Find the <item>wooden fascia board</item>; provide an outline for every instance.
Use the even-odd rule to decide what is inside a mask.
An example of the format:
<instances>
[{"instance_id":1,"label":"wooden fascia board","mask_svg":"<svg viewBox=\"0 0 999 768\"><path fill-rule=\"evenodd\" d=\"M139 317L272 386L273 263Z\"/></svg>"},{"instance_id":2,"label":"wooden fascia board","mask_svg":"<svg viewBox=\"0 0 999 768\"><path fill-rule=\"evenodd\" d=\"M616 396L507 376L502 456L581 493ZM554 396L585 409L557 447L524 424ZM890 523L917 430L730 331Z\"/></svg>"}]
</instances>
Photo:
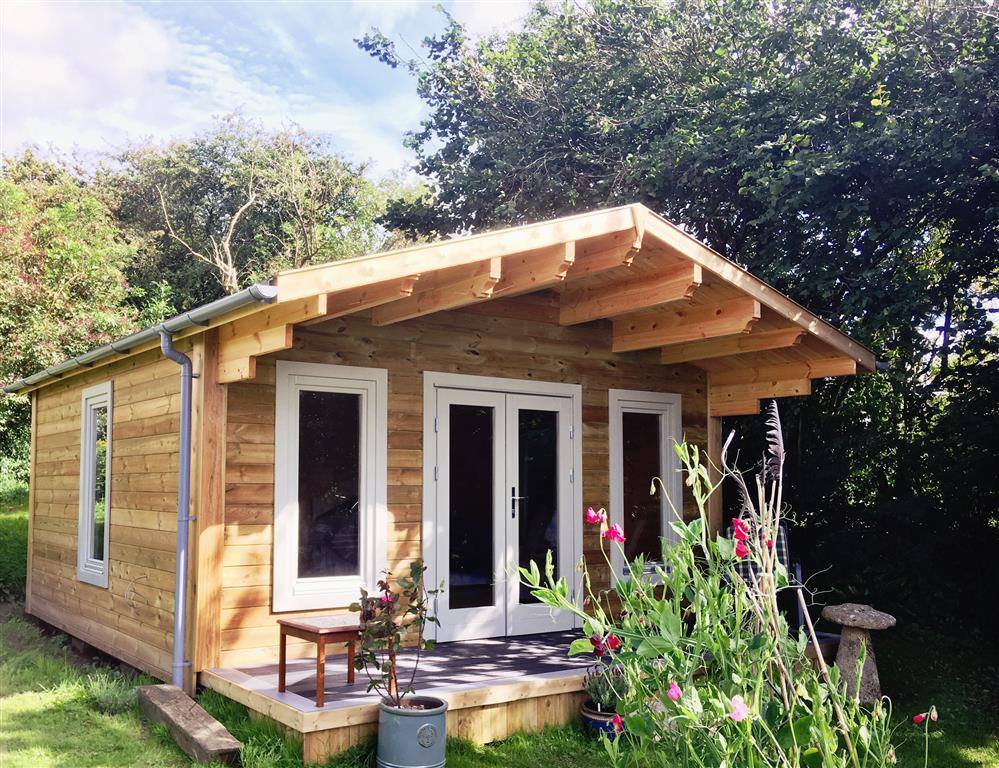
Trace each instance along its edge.
<instances>
[{"instance_id":1,"label":"wooden fascia board","mask_svg":"<svg viewBox=\"0 0 999 768\"><path fill-rule=\"evenodd\" d=\"M646 218L646 236L650 236L675 251L680 253L773 310L839 351L857 361L860 368L866 371L874 371L877 360L872 352L837 329L809 312L792 300L732 262L709 248L650 210Z\"/></svg>"},{"instance_id":2,"label":"wooden fascia board","mask_svg":"<svg viewBox=\"0 0 999 768\"><path fill-rule=\"evenodd\" d=\"M340 262L279 273L275 279L280 303L320 293L330 293L417 274L426 274L434 271L551 247L573 241L623 231L635 231L637 218L632 206L605 210L534 224Z\"/></svg>"},{"instance_id":3,"label":"wooden fascia board","mask_svg":"<svg viewBox=\"0 0 999 768\"><path fill-rule=\"evenodd\" d=\"M612 351L616 353L646 349L702 339L731 336L748 333L756 321L760 320L762 309L760 303L747 297L734 299L714 305L692 307L684 310L665 310L621 317L613 320Z\"/></svg>"},{"instance_id":4,"label":"wooden fascia board","mask_svg":"<svg viewBox=\"0 0 999 768\"><path fill-rule=\"evenodd\" d=\"M376 307L372 314L372 323L377 326L391 324L446 310L459 308L489 298L502 277L502 258L494 257L471 265L451 269L446 278L439 272L436 284L426 290L416 291L410 296Z\"/></svg>"},{"instance_id":5,"label":"wooden fascia board","mask_svg":"<svg viewBox=\"0 0 999 768\"><path fill-rule=\"evenodd\" d=\"M856 375L857 363L851 358L839 357L761 366L749 366L716 372L711 375L711 382L715 385L724 385L747 384L780 380L801 379L811 379L840 376Z\"/></svg>"},{"instance_id":6,"label":"wooden fascia board","mask_svg":"<svg viewBox=\"0 0 999 768\"><path fill-rule=\"evenodd\" d=\"M673 267L659 274L633 277L626 280L606 285L566 290L562 297L559 320L561 325L571 325L599 319L609 319L641 310L676 303L687 303L693 296L695 291L703 282L702 270L698 264L688 263Z\"/></svg>"},{"instance_id":7,"label":"wooden fascia board","mask_svg":"<svg viewBox=\"0 0 999 768\"><path fill-rule=\"evenodd\" d=\"M789 348L799 346L806 332L803 328L795 327L765 331L754 330L748 334L723 338L696 341L664 347L660 352L660 362L667 364L675 364L726 357L740 354Z\"/></svg>"},{"instance_id":8,"label":"wooden fascia board","mask_svg":"<svg viewBox=\"0 0 999 768\"><path fill-rule=\"evenodd\" d=\"M716 377L712 376L711 385L711 400L713 404L718 405L734 402L742 402L767 398L802 396L811 394L811 380L806 378L801 379L779 380L738 384L720 385L716 383Z\"/></svg>"}]
</instances>

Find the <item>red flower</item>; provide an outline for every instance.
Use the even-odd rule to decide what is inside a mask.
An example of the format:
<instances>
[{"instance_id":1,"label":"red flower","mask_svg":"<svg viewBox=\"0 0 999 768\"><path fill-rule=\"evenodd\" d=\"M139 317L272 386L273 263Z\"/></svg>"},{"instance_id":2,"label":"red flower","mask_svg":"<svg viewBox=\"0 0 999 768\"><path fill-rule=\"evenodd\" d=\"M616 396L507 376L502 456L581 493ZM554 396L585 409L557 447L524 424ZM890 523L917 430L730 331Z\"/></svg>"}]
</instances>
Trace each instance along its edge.
<instances>
[{"instance_id":1,"label":"red flower","mask_svg":"<svg viewBox=\"0 0 999 768\"><path fill-rule=\"evenodd\" d=\"M748 526L742 518L735 518L733 521L733 536L737 541L742 542L747 540L749 532Z\"/></svg>"},{"instance_id":2,"label":"red flower","mask_svg":"<svg viewBox=\"0 0 999 768\"><path fill-rule=\"evenodd\" d=\"M912 717L912 722L916 724L921 724L926 720L927 714L925 713L921 713Z\"/></svg>"},{"instance_id":3,"label":"red flower","mask_svg":"<svg viewBox=\"0 0 999 768\"><path fill-rule=\"evenodd\" d=\"M602 639L598 635L594 634L590 639L591 644L593 647L594 653L601 657L605 652L605 647Z\"/></svg>"},{"instance_id":4,"label":"red flower","mask_svg":"<svg viewBox=\"0 0 999 768\"><path fill-rule=\"evenodd\" d=\"M607 518L605 510L596 511L592 506L586 509L585 520L587 524L601 524L605 523Z\"/></svg>"},{"instance_id":5,"label":"red flower","mask_svg":"<svg viewBox=\"0 0 999 768\"><path fill-rule=\"evenodd\" d=\"M392 602L392 595L388 593L384 593L380 598L380 599L383 604L387 604Z\"/></svg>"},{"instance_id":6,"label":"red flower","mask_svg":"<svg viewBox=\"0 0 999 768\"><path fill-rule=\"evenodd\" d=\"M601 534L606 539L623 543L627 540L626 539L622 527L618 524L614 523Z\"/></svg>"},{"instance_id":7,"label":"red flower","mask_svg":"<svg viewBox=\"0 0 999 768\"><path fill-rule=\"evenodd\" d=\"M619 733L623 731L624 725L622 718L617 714L615 714L610 721L614 729L615 733Z\"/></svg>"},{"instance_id":8,"label":"red flower","mask_svg":"<svg viewBox=\"0 0 999 768\"><path fill-rule=\"evenodd\" d=\"M607 648L611 651L616 651L620 648L621 644L620 640L617 636L613 634L608 634L604 641Z\"/></svg>"},{"instance_id":9,"label":"red flower","mask_svg":"<svg viewBox=\"0 0 999 768\"><path fill-rule=\"evenodd\" d=\"M744 558L748 556L750 552L748 548L742 540L737 540L735 548L735 552L736 556L740 558Z\"/></svg>"}]
</instances>

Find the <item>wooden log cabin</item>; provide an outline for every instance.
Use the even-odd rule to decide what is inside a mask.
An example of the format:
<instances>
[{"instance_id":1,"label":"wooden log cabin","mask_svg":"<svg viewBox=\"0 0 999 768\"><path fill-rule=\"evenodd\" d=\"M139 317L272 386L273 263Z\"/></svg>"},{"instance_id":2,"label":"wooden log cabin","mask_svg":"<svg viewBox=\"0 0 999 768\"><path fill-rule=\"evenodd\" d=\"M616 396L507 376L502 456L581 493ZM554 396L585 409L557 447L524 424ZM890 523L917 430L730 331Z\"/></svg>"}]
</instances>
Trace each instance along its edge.
<instances>
[{"instance_id":1,"label":"wooden log cabin","mask_svg":"<svg viewBox=\"0 0 999 768\"><path fill-rule=\"evenodd\" d=\"M614 576L597 563L598 539L582 524L585 505L606 506L628 536L629 553L657 552L672 513L666 499L648 497L649 478L659 474L673 500L683 499L671 442L686 439L719 456L722 416L758 413L761 398L808 395L813 379L874 371L872 352L639 204L280 273L272 280L7 386L7 392L30 392L32 407L31 477L27 612L157 677L214 688L303 735L306 760L317 760L369 735L377 718L372 697L345 688L337 660L331 660L325 707L317 709L308 694L309 662L302 661L300 686L278 694L272 680L278 649L278 618L340 613L386 569L397 572L416 557L425 559L431 583L445 583L437 604L439 645L424 685L451 702L449 731L481 742L567 720L580 700L581 669L562 662L572 618L548 614L510 577L516 567L553 549L559 572L572 576L578 558L587 556L605 584ZM534 636L545 659L497 652ZM482 670L479 679L454 678L454 664ZM309 658L312 646L292 641L290 658ZM190 394L185 393L182 356L190 360ZM711 509L713 526L721 526L719 503Z\"/></svg>"}]
</instances>

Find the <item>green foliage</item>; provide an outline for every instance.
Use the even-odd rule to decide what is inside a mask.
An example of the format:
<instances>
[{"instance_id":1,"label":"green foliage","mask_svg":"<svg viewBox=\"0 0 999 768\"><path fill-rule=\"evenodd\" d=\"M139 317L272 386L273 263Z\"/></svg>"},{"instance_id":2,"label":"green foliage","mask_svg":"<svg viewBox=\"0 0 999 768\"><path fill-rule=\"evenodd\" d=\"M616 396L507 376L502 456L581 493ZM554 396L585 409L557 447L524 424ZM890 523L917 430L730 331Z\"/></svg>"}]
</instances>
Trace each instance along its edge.
<instances>
[{"instance_id":1,"label":"green foliage","mask_svg":"<svg viewBox=\"0 0 999 768\"><path fill-rule=\"evenodd\" d=\"M27 564L27 548L28 514L27 510L28 492L27 486L6 474L0 474L0 602L8 600L20 600L24 598Z\"/></svg>"},{"instance_id":2,"label":"green foliage","mask_svg":"<svg viewBox=\"0 0 999 768\"><path fill-rule=\"evenodd\" d=\"M136 687L138 683L132 678L106 671L96 671L83 679L83 694L89 706L101 713L112 715L123 713L137 707Z\"/></svg>"},{"instance_id":3,"label":"green foliage","mask_svg":"<svg viewBox=\"0 0 999 768\"><path fill-rule=\"evenodd\" d=\"M620 668L630 685L616 706L624 731L613 737L601 736L612 766L723 766L746 765L794 768L884 767L893 763L891 707L887 698L867 710L839 684L838 670L816 669L806 655L809 634L792 635L777 602L780 593L794 588L773 547L782 513L782 476L785 454L779 419L774 405L767 420L768 450L763 470L748 487L741 474L730 469L722 458L724 475L742 490L743 508L732 540L708 537L707 502L723 481L712 483L695 446L677 445L676 450L699 514L694 521L672 523L679 540L671 546L663 542L662 562L649 569L641 556L629 564L629 573L614 584L611 592L594 592L586 563L581 565L586 598L582 607L569 597L565 577L556 579L550 558L542 580L537 567L521 569L523 581L544 605L574 613L582 623L584 638L604 653L607 663ZM741 561L751 563L752 573L744 577L736 566ZM612 566L600 537L608 570ZM600 533L608 533L605 514Z\"/></svg>"},{"instance_id":4,"label":"green foliage","mask_svg":"<svg viewBox=\"0 0 999 768\"><path fill-rule=\"evenodd\" d=\"M131 282L157 292L159 300L170 300L175 310L204 303L282 270L364 254L377 249L383 234L374 221L384 208L384 195L366 176L366 166L351 163L335 152L328 141L295 128L273 132L233 114L202 134L162 146L143 144L121 152L114 167L102 170L97 183L112 201L119 221L141 244L138 257L128 270ZM170 291L155 287L165 282Z\"/></svg>"},{"instance_id":5,"label":"green foliage","mask_svg":"<svg viewBox=\"0 0 999 768\"><path fill-rule=\"evenodd\" d=\"M0 269L7 278L0 299L0 381L6 383L107 342L134 329L136 311L129 305L131 294L123 274L136 252L122 235L104 201L64 168L40 162L29 152L20 157L5 160L0 182ZM5 467L26 476L27 435L30 417L25 396L0 399L0 454L9 458Z\"/></svg>"},{"instance_id":6,"label":"green foliage","mask_svg":"<svg viewBox=\"0 0 999 768\"><path fill-rule=\"evenodd\" d=\"M613 204L643 202L868 345L889 365L885 372L853 380L817 383L814 395L787 408L788 439L802 447L788 468L788 486L805 529L799 550L812 573L836 564L825 586L848 583L893 611L926 599L925 573L945 571L934 594L943 610L993 623L996 615L959 584L960 563L985 559L999 541L999 479L988 467L999 428L994 384L999 378L999 343L989 311L999 292L999 165L995 129L999 51L995 10L988 2L936 4L913 0L855 3L746 0L685 0L651 3L634 0L601 0L586 4L539 4L519 31L483 39L471 37L451 18L442 33L426 41L423 58L407 62L384 35L373 33L359 42L373 56L411 71L430 114L408 140L429 183L426 195L391 202L387 224L423 236L530 221ZM914 556L909 566L879 555L890 548L903 520Z\"/></svg>"},{"instance_id":7,"label":"green foliage","mask_svg":"<svg viewBox=\"0 0 999 768\"><path fill-rule=\"evenodd\" d=\"M608 664L601 662L589 670L584 680L584 690L601 712L614 712L619 702L630 694L630 685L625 671L620 665ZM592 646L587 639L582 639L591 651Z\"/></svg>"}]
</instances>

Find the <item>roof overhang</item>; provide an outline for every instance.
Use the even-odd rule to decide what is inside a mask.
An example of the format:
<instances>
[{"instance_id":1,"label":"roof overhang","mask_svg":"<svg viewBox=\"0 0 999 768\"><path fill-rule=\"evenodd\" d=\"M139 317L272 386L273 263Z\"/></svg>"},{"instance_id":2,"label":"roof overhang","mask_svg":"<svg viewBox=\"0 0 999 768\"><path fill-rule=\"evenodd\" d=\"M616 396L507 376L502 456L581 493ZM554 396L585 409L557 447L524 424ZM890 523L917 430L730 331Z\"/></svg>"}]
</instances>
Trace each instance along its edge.
<instances>
[{"instance_id":1,"label":"roof overhang","mask_svg":"<svg viewBox=\"0 0 999 768\"><path fill-rule=\"evenodd\" d=\"M876 363L872 352L784 295L643 206L636 204L279 273L272 281L277 296L273 303L220 324L219 381L232 382L254 378L256 357L292 347L294 325L314 323L364 311L375 325L388 325L439 312L493 302L542 305L550 321L565 325L609 320L613 352L624 354L656 350L662 364L691 363L708 372L710 413L715 416L758 412L760 398L808 394L812 379L874 371Z\"/></svg>"}]
</instances>

